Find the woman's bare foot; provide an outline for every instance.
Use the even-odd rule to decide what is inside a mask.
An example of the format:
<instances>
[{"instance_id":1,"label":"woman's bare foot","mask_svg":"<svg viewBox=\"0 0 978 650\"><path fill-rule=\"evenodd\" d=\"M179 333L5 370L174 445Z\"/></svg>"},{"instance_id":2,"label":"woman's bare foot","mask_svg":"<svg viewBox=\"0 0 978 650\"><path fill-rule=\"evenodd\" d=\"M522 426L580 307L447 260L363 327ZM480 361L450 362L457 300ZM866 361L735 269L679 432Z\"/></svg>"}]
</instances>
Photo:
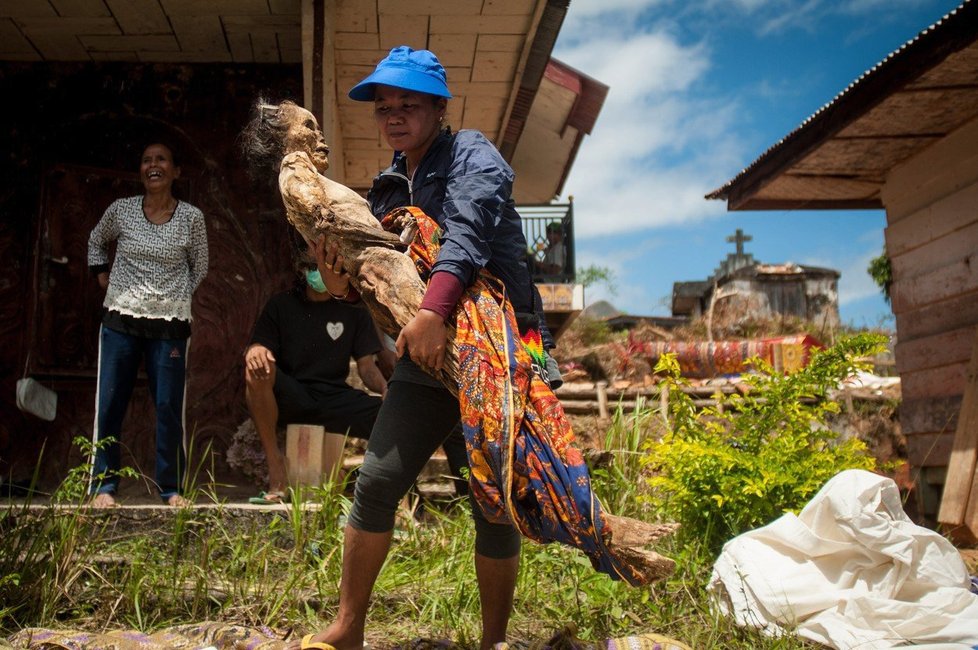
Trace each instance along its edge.
<instances>
[{"instance_id":1,"label":"woman's bare foot","mask_svg":"<svg viewBox=\"0 0 978 650\"><path fill-rule=\"evenodd\" d=\"M182 496L178 494L174 494L168 498L167 503L169 506L177 508L186 508L192 506L191 502Z\"/></svg>"},{"instance_id":2,"label":"woman's bare foot","mask_svg":"<svg viewBox=\"0 0 978 650\"><path fill-rule=\"evenodd\" d=\"M111 493L104 492L96 494L89 504L93 508L111 508L118 507L118 504Z\"/></svg>"}]
</instances>

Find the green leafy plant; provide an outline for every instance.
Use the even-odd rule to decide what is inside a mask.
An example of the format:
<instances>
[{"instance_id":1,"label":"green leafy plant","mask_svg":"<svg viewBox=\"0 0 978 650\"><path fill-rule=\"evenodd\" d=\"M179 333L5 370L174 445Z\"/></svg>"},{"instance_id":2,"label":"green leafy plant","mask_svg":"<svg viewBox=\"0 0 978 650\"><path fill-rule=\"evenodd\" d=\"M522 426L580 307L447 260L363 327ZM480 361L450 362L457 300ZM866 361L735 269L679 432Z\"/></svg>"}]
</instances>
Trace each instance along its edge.
<instances>
[{"instance_id":1,"label":"green leafy plant","mask_svg":"<svg viewBox=\"0 0 978 650\"><path fill-rule=\"evenodd\" d=\"M604 285L612 296L617 295L617 280L615 272L611 269L607 267L602 267L595 265L590 265L586 267L578 268L576 272L576 280L586 288L600 284Z\"/></svg>"},{"instance_id":2,"label":"green leafy plant","mask_svg":"<svg viewBox=\"0 0 978 650\"><path fill-rule=\"evenodd\" d=\"M862 358L880 351L886 338L873 334L862 334L844 339L831 348L815 352L808 366L792 375L781 375L759 359L750 360L757 373L744 377L750 388L746 395L715 396L715 407L697 411L690 397L682 392L683 383L675 356L664 355L655 371L665 375L664 389L669 390L669 431L661 439L651 442L644 462L650 472L648 501L665 516L682 524L682 538L700 540L713 550L734 535L768 523L785 512L800 509L829 478L842 470L852 468L873 469L876 463L863 442L855 438L842 440L824 424L829 415L839 412L839 405L828 397L844 378L869 365Z\"/></svg>"},{"instance_id":3,"label":"green leafy plant","mask_svg":"<svg viewBox=\"0 0 978 650\"><path fill-rule=\"evenodd\" d=\"M890 289L892 282L892 268L890 260L885 251L870 261L867 271L877 285L881 290L887 303L890 303Z\"/></svg>"}]
</instances>

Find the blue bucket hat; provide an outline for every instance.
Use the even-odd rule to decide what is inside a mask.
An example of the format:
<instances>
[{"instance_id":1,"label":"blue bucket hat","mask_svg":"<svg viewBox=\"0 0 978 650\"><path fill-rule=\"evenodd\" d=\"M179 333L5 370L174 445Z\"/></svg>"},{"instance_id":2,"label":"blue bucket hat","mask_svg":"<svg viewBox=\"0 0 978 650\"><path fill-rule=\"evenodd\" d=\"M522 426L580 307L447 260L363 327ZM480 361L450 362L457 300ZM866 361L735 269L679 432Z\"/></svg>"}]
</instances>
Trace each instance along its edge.
<instances>
[{"instance_id":1,"label":"blue bucket hat","mask_svg":"<svg viewBox=\"0 0 978 650\"><path fill-rule=\"evenodd\" d=\"M373 72L350 90L348 96L355 101L374 101L375 85L385 85L446 98L452 98L447 86L446 71L434 54L428 50L414 50L407 46L399 46L392 49L387 57L380 61Z\"/></svg>"}]
</instances>

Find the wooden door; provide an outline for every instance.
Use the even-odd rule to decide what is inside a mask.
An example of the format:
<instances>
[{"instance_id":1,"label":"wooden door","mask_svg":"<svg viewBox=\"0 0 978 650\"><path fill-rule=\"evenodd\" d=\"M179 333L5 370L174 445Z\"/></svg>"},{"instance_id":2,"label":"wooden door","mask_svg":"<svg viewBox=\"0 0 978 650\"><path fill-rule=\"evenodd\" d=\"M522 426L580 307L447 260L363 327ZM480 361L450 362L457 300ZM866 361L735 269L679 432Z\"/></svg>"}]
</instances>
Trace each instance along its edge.
<instances>
[{"instance_id":1,"label":"wooden door","mask_svg":"<svg viewBox=\"0 0 978 650\"><path fill-rule=\"evenodd\" d=\"M117 198L143 193L138 174L68 165L60 165L51 169L43 178L39 224L34 244L34 288L30 316L29 371L34 375L53 378L95 377L97 367L98 335L104 292L89 271L87 263L87 245L89 234L111 202Z\"/></svg>"}]
</instances>

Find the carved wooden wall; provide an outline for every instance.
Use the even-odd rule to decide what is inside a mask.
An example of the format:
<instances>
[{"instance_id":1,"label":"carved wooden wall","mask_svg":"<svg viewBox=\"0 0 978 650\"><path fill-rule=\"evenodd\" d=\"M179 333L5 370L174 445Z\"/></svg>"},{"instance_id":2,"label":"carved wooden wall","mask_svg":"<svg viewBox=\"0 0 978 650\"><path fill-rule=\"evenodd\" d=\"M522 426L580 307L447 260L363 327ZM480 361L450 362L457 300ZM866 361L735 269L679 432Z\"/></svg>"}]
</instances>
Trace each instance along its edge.
<instances>
[{"instance_id":1,"label":"carved wooden wall","mask_svg":"<svg viewBox=\"0 0 978 650\"><path fill-rule=\"evenodd\" d=\"M0 93L4 98L0 128L0 253L4 254L0 271L0 471L4 480L27 481L41 457L41 486L52 490L71 468L84 460L72 441L75 436L91 437L95 387L93 350L101 293L88 273L82 251L93 219L97 220L112 199L134 193L132 180L143 145L161 135L174 143L182 158L183 177L178 191L206 214L210 249L210 272L195 296L187 401L187 425L197 461L223 481L237 481L224 462L223 454L235 429L247 417L243 397L242 354L258 311L270 295L291 283L289 234L274 185L249 180L237 139L258 94L274 99L301 98L301 71L298 65L30 64L0 63ZM123 429L124 461L151 478L154 464L154 416L145 386L138 387ZM58 416L51 424L21 413L15 406L15 384L26 366L59 394ZM144 489L128 481L128 490Z\"/></svg>"}]
</instances>

